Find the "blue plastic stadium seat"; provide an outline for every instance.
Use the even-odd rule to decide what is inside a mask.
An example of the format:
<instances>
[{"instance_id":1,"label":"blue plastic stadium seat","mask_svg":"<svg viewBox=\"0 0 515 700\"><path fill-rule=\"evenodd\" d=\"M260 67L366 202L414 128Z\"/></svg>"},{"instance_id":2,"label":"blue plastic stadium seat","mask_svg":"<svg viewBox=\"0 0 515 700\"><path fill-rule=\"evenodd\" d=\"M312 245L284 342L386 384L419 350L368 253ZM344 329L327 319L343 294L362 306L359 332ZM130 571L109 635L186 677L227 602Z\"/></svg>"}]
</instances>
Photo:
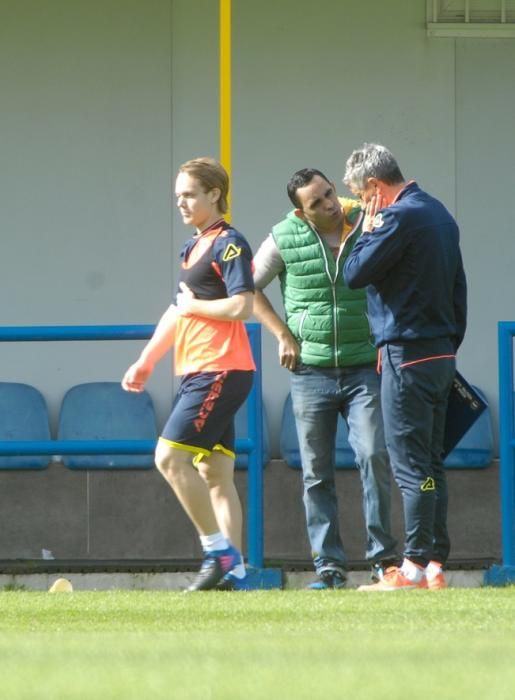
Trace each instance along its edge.
<instances>
[{"instance_id":1,"label":"blue plastic stadium seat","mask_svg":"<svg viewBox=\"0 0 515 700\"><path fill-rule=\"evenodd\" d=\"M35 387L22 383L0 382L0 441L45 441L50 440L49 420L46 402L42 395ZM0 469L43 469L47 467L50 460L50 456L0 456Z\"/></svg>"},{"instance_id":2,"label":"blue plastic stadium seat","mask_svg":"<svg viewBox=\"0 0 515 700\"><path fill-rule=\"evenodd\" d=\"M245 401L236 414L235 419L235 426L236 438L243 439L248 438L247 419L247 409L248 401ZM265 406L263 404L263 420L262 424L263 438L263 468L270 460L270 444L268 428L268 423ZM244 453L237 453L235 464L236 469L248 469L248 454Z\"/></svg>"},{"instance_id":3,"label":"blue plastic stadium seat","mask_svg":"<svg viewBox=\"0 0 515 700\"><path fill-rule=\"evenodd\" d=\"M286 461L289 466L295 468L301 468L301 463L297 432L296 427L292 404L291 395L288 394L285 401L283 411L280 438L280 451L282 459ZM348 441L348 430L345 420L340 416L338 420L336 438L335 467L340 469L356 468L355 455Z\"/></svg>"},{"instance_id":4,"label":"blue plastic stadium seat","mask_svg":"<svg viewBox=\"0 0 515 700\"><path fill-rule=\"evenodd\" d=\"M445 460L444 464L446 468L484 468L489 466L493 460L494 456L493 436L491 412L485 396L477 386L473 387L487 404L487 409L483 412L457 445L450 453Z\"/></svg>"},{"instance_id":5,"label":"blue plastic stadium seat","mask_svg":"<svg viewBox=\"0 0 515 700\"><path fill-rule=\"evenodd\" d=\"M118 382L93 382L73 386L64 396L59 417L58 440L157 440L157 428L154 407L150 395L145 391L140 394L127 392L123 390ZM64 465L72 469L151 469L154 465L154 454L132 455L68 455L61 457Z\"/></svg>"}]
</instances>

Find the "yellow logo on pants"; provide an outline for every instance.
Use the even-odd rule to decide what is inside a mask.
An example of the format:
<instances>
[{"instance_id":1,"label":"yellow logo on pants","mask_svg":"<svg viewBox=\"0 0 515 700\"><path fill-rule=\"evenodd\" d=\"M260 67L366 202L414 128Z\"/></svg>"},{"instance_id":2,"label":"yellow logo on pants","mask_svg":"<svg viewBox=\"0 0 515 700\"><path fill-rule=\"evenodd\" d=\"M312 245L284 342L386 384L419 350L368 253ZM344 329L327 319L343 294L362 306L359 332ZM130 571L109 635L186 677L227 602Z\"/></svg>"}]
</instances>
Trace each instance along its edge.
<instances>
[{"instance_id":1,"label":"yellow logo on pants","mask_svg":"<svg viewBox=\"0 0 515 700\"><path fill-rule=\"evenodd\" d=\"M421 486L420 489L423 492L431 491L435 491L436 486L435 485L435 480L431 477L427 477L426 479Z\"/></svg>"}]
</instances>

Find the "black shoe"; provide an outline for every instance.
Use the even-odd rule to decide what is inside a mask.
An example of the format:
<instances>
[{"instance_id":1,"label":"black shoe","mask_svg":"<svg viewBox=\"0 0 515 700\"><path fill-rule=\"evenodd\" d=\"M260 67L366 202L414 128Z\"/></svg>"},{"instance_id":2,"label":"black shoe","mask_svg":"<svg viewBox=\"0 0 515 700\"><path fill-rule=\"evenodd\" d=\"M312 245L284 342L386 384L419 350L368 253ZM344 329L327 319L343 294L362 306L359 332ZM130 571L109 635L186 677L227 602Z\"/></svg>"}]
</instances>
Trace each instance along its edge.
<instances>
[{"instance_id":1,"label":"black shoe","mask_svg":"<svg viewBox=\"0 0 515 700\"><path fill-rule=\"evenodd\" d=\"M400 567L402 560L398 557L391 557L391 558L378 561L374 563L371 567L371 580L376 583L382 580L387 570L393 567Z\"/></svg>"},{"instance_id":2,"label":"black shoe","mask_svg":"<svg viewBox=\"0 0 515 700\"><path fill-rule=\"evenodd\" d=\"M225 550L206 553L205 557L200 570L195 580L186 590L189 592L207 590L215 588L228 572L232 570L241 560L241 553L235 548L231 546Z\"/></svg>"},{"instance_id":3,"label":"black shoe","mask_svg":"<svg viewBox=\"0 0 515 700\"><path fill-rule=\"evenodd\" d=\"M307 588L311 590L317 590L340 589L345 587L347 581L346 576L343 570L335 569L323 569L318 575L318 580L308 585Z\"/></svg>"}]
</instances>

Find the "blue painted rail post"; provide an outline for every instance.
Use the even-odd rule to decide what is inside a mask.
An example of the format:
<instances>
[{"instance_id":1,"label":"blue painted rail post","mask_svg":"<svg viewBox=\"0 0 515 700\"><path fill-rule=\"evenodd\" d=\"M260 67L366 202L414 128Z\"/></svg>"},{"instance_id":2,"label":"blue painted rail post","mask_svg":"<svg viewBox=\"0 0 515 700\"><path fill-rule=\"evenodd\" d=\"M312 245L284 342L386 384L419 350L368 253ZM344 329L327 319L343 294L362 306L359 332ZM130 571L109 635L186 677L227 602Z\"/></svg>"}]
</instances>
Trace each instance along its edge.
<instances>
[{"instance_id":1,"label":"blue painted rail post","mask_svg":"<svg viewBox=\"0 0 515 700\"><path fill-rule=\"evenodd\" d=\"M263 552L264 546L264 490L263 485L264 481L263 470L264 465L263 444L263 414L262 379L261 326L257 324L246 324L256 365L256 372L251 392L248 401L249 410L247 411L248 423L248 435L253 436L254 448L249 452L248 463L248 574L251 587L257 589L281 588L282 584L282 573L280 569L264 568Z\"/></svg>"},{"instance_id":2,"label":"blue painted rail post","mask_svg":"<svg viewBox=\"0 0 515 700\"><path fill-rule=\"evenodd\" d=\"M489 585L504 585L515 583L515 428L513 348L513 338L515 334L515 322L507 322L503 321L498 323L499 386L500 455L500 484L502 539L502 564L492 566L485 574L485 583Z\"/></svg>"}]
</instances>

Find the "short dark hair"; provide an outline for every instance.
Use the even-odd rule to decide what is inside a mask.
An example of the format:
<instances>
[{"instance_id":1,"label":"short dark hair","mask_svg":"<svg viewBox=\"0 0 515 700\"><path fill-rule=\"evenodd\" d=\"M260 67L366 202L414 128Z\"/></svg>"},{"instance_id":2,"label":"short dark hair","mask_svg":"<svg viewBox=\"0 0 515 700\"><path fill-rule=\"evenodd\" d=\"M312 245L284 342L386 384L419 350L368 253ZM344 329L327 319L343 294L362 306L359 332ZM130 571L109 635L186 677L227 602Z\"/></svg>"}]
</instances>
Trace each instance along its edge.
<instances>
[{"instance_id":1,"label":"short dark hair","mask_svg":"<svg viewBox=\"0 0 515 700\"><path fill-rule=\"evenodd\" d=\"M297 190L300 188L305 186L310 183L315 176L319 176L331 185L329 180L320 170L312 168L304 168L294 173L287 185L287 189L288 197L295 207L301 209L301 205L297 197Z\"/></svg>"}]
</instances>

